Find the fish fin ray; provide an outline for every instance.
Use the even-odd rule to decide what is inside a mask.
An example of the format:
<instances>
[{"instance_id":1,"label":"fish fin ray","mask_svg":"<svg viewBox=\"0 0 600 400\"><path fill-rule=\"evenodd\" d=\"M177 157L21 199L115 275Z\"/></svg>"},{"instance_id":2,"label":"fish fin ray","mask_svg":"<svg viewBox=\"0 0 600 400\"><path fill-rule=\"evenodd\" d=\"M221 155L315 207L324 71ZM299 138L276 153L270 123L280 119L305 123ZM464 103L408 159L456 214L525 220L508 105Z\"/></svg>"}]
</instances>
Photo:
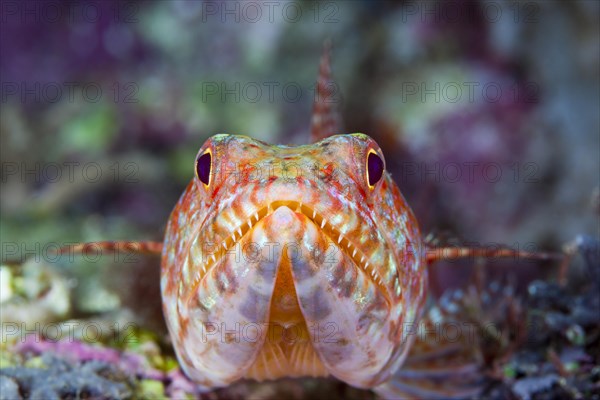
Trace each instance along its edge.
<instances>
[{"instance_id":1,"label":"fish fin ray","mask_svg":"<svg viewBox=\"0 0 600 400\"><path fill-rule=\"evenodd\" d=\"M310 136L311 144L333 135L341 133L341 118L339 113L338 104L341 98L336 84L332 78L330 57L331 53L331 43L328 39L324 44L323 52L320 63L318 78L313 105L310 132Z\"/></svg>"},{"instance_id":2,"label":"fish fin ray","mask_svg":"<svg viewBox=\"0 0 600 400\"><path fill-rule=\"evenodd\" d=\"M488 247L451 247L430 247L426 249L426 259L428 264L432 264L438 261L445 260L453 260L463 258L503 258L526 259L549 260L559 260L565 257L561 254L544 252L539 252L516 250L508 248Z\"/></svg>"},{"instance_id":3,"label":"fish fin ray","mask_svg":"<svg viewBox=\"0 0 600 400\"><path fill-rule=\"evenodd\" d=\"M401 368L386 382L374 388L375 392L382 397L396 399L402 398L411 399L463 399L475 396L480 393L487 381L484 371L483 359L473 331L465 331L457 316L452 315L439 308L433 308L423 319L414 333L416 337L408 356Z\"/></svg>"}]
</instances>

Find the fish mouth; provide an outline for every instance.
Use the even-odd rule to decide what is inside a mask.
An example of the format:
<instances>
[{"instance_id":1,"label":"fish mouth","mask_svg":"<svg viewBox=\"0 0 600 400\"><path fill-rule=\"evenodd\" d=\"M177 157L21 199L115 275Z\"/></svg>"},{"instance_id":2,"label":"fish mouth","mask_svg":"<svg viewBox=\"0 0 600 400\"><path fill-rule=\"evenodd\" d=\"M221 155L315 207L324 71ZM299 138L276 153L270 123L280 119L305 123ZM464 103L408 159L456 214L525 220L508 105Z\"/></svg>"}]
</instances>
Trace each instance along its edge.
<instances>
[{"instance_id":1,"label":"fish mouth","mask_svg":"<svg viewBox=\"0 0 600 400\"><path fill-rule=\"evenodd\" d=\"M221 253L214 253L201 265L198 261L194 266L195 274L204 271L193 287L182 285L189 292L178 305L187 334L180 337L180 348L185 349L184 370L199 377L209 376L221 385L237 379L248 378L260 381L288 377L311 376L315 377L332 375L353 385L367 387L380 372L393 348L392 327L389 323L390 305L378 273L372 273L365 256L349 239L311 207L296 201L273 201L254 213L218 246ZM275 241L282 244L272 257L262 258L254 262L239 257L238 248L257 243L264 255ZM313 250L329 247L332 243L337 246L329 261L314 255ZM299 258L290 254L288 245L297 246ZM256 329L257 335L246 335L247 329ZM213 365L221 365L220 369L214 370Z\"/></svg>"},{"instance_id":2,"label":"fish mouth","mask_svg":"<svg viewBox=\"0 0 600 400\"><path fill-rule=\"evenodd\" d=\"M324 235L353 261L356 267L363 271L368 277L381 291L389 304L391 301L388 291L380 275L376 270L374 265L370 263L366 255L336 227L323 216L313 208L301 202L292 200L276 200L259 209L252 214L241 224L224 240L214 247L210 255L204 255L201 264L201 270L193 284L192 294L202 280L212 268L220 262L237 243L261 221L273 214L281 207L286 207L292 211L301 214L317 226Z\"/></svg>"}]
</instances>

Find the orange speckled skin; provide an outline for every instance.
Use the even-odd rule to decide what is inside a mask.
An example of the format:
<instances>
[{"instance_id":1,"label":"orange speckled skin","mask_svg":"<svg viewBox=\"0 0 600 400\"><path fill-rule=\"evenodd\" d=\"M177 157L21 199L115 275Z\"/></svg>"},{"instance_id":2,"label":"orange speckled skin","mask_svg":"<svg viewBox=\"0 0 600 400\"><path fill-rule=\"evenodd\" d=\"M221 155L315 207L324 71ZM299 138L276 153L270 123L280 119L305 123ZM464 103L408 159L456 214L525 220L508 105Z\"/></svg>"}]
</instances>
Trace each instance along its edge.
<instances>
[{"instance_id":1,"label":"orange speckled skin","mask_svg":"<svg viewBox=\"0 0 600 400\"><path fill-rule=\"evenodd\" d=\"M370 150L383 157L380 148L370 137L362 134L334 135L312 145L294 146L270 145L244 136L216 135L206 141L197 154L211 153L211 176L208 186L195 177L190 183L171 214L167 227L162 256L161 285L164 313L179 361L188 376L206 388L225 386L241 378L269 379L285 376L321 376L330 374L354 386L369 388L384 382L400 367L413 341L408 329L419 320L424 307L427 278L424 247L415 217L388 172L371 188L368 183L366 161ZM269 335L273 324L303 332L306 340L290 343Z\"/></svg>"}]
</instances>

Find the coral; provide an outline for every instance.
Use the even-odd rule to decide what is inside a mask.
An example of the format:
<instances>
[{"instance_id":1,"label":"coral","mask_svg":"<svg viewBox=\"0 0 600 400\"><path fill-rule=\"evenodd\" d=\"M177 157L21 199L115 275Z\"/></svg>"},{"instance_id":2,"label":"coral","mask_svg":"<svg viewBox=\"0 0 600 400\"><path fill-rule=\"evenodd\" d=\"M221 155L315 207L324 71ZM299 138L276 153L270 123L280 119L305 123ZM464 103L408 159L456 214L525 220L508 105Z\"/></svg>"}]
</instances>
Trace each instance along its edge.
<instances>
[{"instance_id":1,"label":"coral","mask_svg":"<svg viewBox=\"0 0 600 400\"><path fill-rule=\"evenodd\" d=\"M42 367L11 367L0 370L0 375L2 391L2 397L6 399L55 399L78 398L95 398L116 399L129 398L132 393L132 385L127 376L121 371L108 363L100 361L76 362L70 362L60 357L47 353L41 356Z\"/></svg>"}]
</instances>

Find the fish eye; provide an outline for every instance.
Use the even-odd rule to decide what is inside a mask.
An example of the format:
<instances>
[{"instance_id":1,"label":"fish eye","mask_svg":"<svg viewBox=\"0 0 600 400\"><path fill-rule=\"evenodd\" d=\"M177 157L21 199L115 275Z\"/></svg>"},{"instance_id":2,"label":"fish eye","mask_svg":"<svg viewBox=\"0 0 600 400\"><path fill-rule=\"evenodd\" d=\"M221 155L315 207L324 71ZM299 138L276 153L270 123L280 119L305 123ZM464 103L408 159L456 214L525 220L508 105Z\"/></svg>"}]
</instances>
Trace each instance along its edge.
<instances>
[{"instance_id":1,"label":"fish eye","mask_svg":"<svg viewBox=\"0 0 600 400\"><path fill-rule=\"evenodd\" d=\"M197 158L196 163L196 175L201 182L207 187L209 186L211 173L212 157L210 149Z\"/></svg>"},{"instance_id":2,"label":"fish eye","mask_svg":"<svg viewBox=\"0 0 600 400\"><path fill-rule=\"evenodd\" d=\"M370 189L374 189L374 186L379 182L383 175L384 169L385 169L383 160L377 153L373 148L368 153L367 158L366 169L367 181Z\"/></svg>"}]
</instances>

